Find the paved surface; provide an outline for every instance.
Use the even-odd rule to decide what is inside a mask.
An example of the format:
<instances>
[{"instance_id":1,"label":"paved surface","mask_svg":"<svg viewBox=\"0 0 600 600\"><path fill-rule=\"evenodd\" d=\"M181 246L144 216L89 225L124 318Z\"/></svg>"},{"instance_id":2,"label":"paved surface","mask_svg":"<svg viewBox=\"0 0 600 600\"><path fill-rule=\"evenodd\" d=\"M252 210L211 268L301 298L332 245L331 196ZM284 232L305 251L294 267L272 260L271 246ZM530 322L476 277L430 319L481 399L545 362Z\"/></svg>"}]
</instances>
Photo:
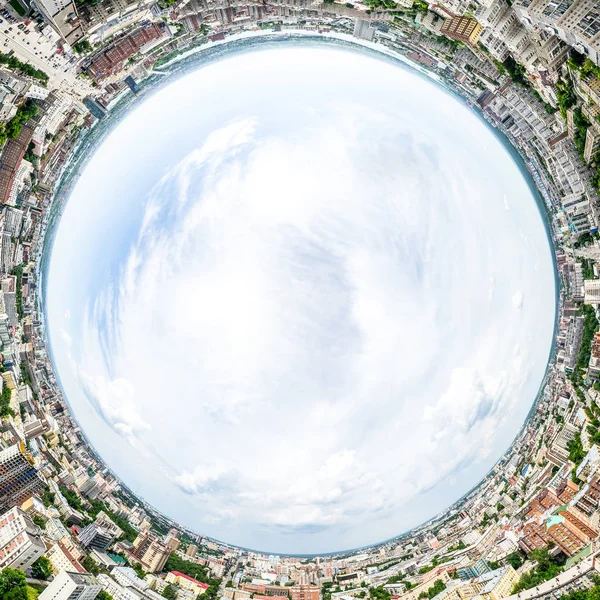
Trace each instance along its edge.
<instances>
[{"instance_id":1,"label":"paved surface","mask_svg":"<svg viewBox=\"0 0 600 600\"><path fill-rule=\"evenodd\" d=\"M18 28L19 22L11 22L0 16L0 52L7 53L12 50L17 58L43 71L49 76L48 89L72 90L77 95L82 97L90 93L93 89L89 82L77 76L77 61L75 57L68 58L63 54L59 52L55 41L51 40L35 30L36 24L33 20L27 28L31 32L27 34L22 30ZM0 1L0 7L5 8L4 3Z\"/></svg>"}]
</instances>

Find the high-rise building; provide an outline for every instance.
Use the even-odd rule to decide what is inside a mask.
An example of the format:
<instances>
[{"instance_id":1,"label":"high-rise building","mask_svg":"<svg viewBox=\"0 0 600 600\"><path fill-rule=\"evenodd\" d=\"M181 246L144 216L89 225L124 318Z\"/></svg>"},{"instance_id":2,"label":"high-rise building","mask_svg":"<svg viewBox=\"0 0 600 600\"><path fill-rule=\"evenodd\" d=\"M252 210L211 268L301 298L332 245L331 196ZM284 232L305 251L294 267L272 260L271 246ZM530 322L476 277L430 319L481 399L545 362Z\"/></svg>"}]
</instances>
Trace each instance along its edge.
<instances>
[{"instance_id":1,"label":"high-rise building","mask_svg":"<svg viewBox=\"0 0 600 600\"><path fill-rule=\"evenodd\" d=\"M171 549L153 533L149 531L142 531L133 542L133 554L142 564L146 571L151 572L161 571L171 553Z\"/></svg>"},{"instance_id":2,"label":"high-rise building","mask_svg":"<svg viewBox=\"0 0 600 600\"><path fill-rule=\"evenodd\" d=\"M180 540L176 537L169 535L166 540L166 544L169 549L173 552L178 550L181 544Z\"/></svg>"},{"instance_id":3,"label":"high-rise building","mask_svg":"<svg viewBox=\"0 0 600 600\"><path fill-rule=\"evenodd\" d=\"M108 112L106 108L96 100L90 97L86 97L83 101L84 104L91 114L98 119L102 119L106 117Z\"/></svg>"},{"instance_id":4,"label":"high-rise building","mask_svg":"<svg viewBox=\"0 0 600 600\"><path fill-rule=\"evenodd\" d=\"M354 31L354 36L368 41L372 41L374 36L375 29L371 25L369 21L361 19L357 19L355 22Z\"/></svg>"},{"instance_id":5,"label":"high-rise building","mask_svg":"<svg viewBox=\"0 0 600 600\"><path fill-rule=\"evenodd\" d=\"M540 28L553 33L572 46L579 52L584 54L597 64L600 64L600 6L596 0L571 0L567 1L545 0L517 0L514 4L516 12L520 20L529 26L534 25Z\"/></svg>"},{"instance_id":6,"label":"high-rise building","mask_svg":"<svg viewBox=\"0 0 600 600\"><path fill-rule=\"evenodd\" d=\"M191 544L187 547L185 554L188 556L193 558L196 554L198 549L197 545Z\"/></svg>"},{"instance_id":7,"label":"high-rise building","mask_svg":"<svg viewBox=\"0 0 600 600\"><path fill-rule=\"evenodd\" d=\"M105 551L111 544L115 538L113 534L99 524L94 522L86 526L79 534L78 539L81 545L86 548L95 549L101 551Z\"/></svg>"},{"instance_id":8,"label":"high-rise building","mask_svg":"<svg viewBox=\"0 0 600 600\"><path fill-rule=\"evenodd\" d=\"M94 600L102 588L99 582L92 575L85 573L75 573L66 571L62 571L40 595L38 600Z\"/></svg>"},{"instance_id":9,"label":"high-rise building","mask_svg":"<svg viewBox=\"0 0 600 600\"><path fill-rule=\"evenodd\" d=\"M441 30L442 34L449 38L474 46L477 42L483 30L482 26L476 19L469 17L454 17L445 20Z\"/></svg>"},{"instance_id":10,"label":"high-rise building","mask_svg":"<svg viewBox=\"0 0 600 600\"><path fill-rule=\"evenodd\" d=\"M125 82L135 95L139 94L141 90L140 87L132 76L128 76L125 78Z\"/></svg>"},{"instance_id":11,"label":"high-rise building","mask_svg":"<svg viewBox=\"0 0 600 600\"><path fill-rule=\"evenodd\" d=\"M24 443L20 442L0 452L0 510L6 510L16 505L20 505L26 500L43 490L44 483L34 465L32 456L27 452Z\"/></svg>"},{"instance_id":12,"label":"high-rise building","mask_svg":"<svg viewBox=\"0 0 600 600\"><path fill-rule=\"evenodd\" d=\"M301 585L297 586L293 586L289 588L290 596L291 600L320 600L320 587L313 585Z\"/></svg>"},{"instance_id":13,"label":"high-rise building","mask_svg":"<svg viewBox=\"0 0 600 600\"><path fill-rule=\"evenodd\" d=\"M15 568L24 571L30 567L36 559L44 554L46 547L42 540L41 530L33 522L30 516L18 507L14 507L0 517L0 570L6 567Z\"/></svg>"}]
</instances>

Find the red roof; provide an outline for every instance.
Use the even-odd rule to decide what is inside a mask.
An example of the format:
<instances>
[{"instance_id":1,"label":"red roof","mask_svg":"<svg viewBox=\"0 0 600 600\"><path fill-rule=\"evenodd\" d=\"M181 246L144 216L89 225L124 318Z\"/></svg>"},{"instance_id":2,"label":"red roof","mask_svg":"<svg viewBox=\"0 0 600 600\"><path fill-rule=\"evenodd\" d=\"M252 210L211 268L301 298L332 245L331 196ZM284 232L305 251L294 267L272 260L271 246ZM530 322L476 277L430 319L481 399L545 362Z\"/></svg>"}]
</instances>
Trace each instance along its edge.
<instances>
[{"instance_id":1,"label":"red roof","mask_svg":"<svg viewBox=\"0 0 600 600\"><path fill-rule=\"evenodd\" d=\"M197 580L187 575L177 571L172 571L171 573L177 577L181 577L185 579L193 582L204 589L210 588L209 584L204 583Z\"/></svg>"}]
</instances>

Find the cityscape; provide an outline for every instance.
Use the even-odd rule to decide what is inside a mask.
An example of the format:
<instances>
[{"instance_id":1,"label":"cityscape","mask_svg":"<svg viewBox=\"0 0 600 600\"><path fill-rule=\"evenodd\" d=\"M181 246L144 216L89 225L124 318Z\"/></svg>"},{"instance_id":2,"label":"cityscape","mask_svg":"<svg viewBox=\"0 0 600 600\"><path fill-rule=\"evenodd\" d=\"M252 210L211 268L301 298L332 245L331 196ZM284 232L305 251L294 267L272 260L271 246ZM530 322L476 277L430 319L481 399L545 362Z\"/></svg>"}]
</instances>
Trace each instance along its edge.
<instances>
[{"instance_id":1,"label":"cityscape","mask_svg":"<svg viewBox=\"0 0 600 600\"><path fill-rule=\"evenodd\" d=\"M0 227L3 234L0 255L0 600L190 600L287 598L291 600L433 600L590 600L600 593L600 5L596 0L359 0L353 3L324 0L11 0L0 7ZM426 76L451 93L509 145L534 186L549 232L557 281L556 318L549 362L528 416L511 445L478 485L437 515L409 531L390 531L386 542L334 553L274 554L257 539L256 550L232 545L179 523L150 504L108 467L72 414L55 368L45 319L46 270L60 218L84 168L118 123L147 98L197 68L200 62L213 63L242 45L282 45L298 39L318 44L373 50Z\"/></svg>"}]
</instances>

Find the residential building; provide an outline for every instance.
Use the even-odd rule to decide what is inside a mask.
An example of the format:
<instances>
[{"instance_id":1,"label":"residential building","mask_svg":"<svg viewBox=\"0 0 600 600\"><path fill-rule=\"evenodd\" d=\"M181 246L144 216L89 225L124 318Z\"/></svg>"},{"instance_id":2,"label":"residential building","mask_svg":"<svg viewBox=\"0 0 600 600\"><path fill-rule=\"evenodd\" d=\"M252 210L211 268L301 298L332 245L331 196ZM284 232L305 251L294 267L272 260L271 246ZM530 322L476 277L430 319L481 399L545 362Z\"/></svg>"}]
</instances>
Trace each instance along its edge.
<instances>
[{"instance_id":1,"label":"residential building","mask_svg":"<svg viewBox=\"0 0 600 600\"><path fill-rule=\"evenodd\" d=\"M66 571L62 571L45 589L39 596L39 600L95 600L102 587L95 577L87 573L75 573Z\"/></svg>"},{"instance_id":2,"label":"residential building","mask_svg":"<svg viewBox=\"0 0 600 600\"><path fill-rule=\"evenodd\" d=\"M46 548L43 542L41 530L34 524L30 516L18 507L14 507L0 517L0 570L4 568L9 567L25 571L45 552Z\"/></svg>"}]
</instances>

